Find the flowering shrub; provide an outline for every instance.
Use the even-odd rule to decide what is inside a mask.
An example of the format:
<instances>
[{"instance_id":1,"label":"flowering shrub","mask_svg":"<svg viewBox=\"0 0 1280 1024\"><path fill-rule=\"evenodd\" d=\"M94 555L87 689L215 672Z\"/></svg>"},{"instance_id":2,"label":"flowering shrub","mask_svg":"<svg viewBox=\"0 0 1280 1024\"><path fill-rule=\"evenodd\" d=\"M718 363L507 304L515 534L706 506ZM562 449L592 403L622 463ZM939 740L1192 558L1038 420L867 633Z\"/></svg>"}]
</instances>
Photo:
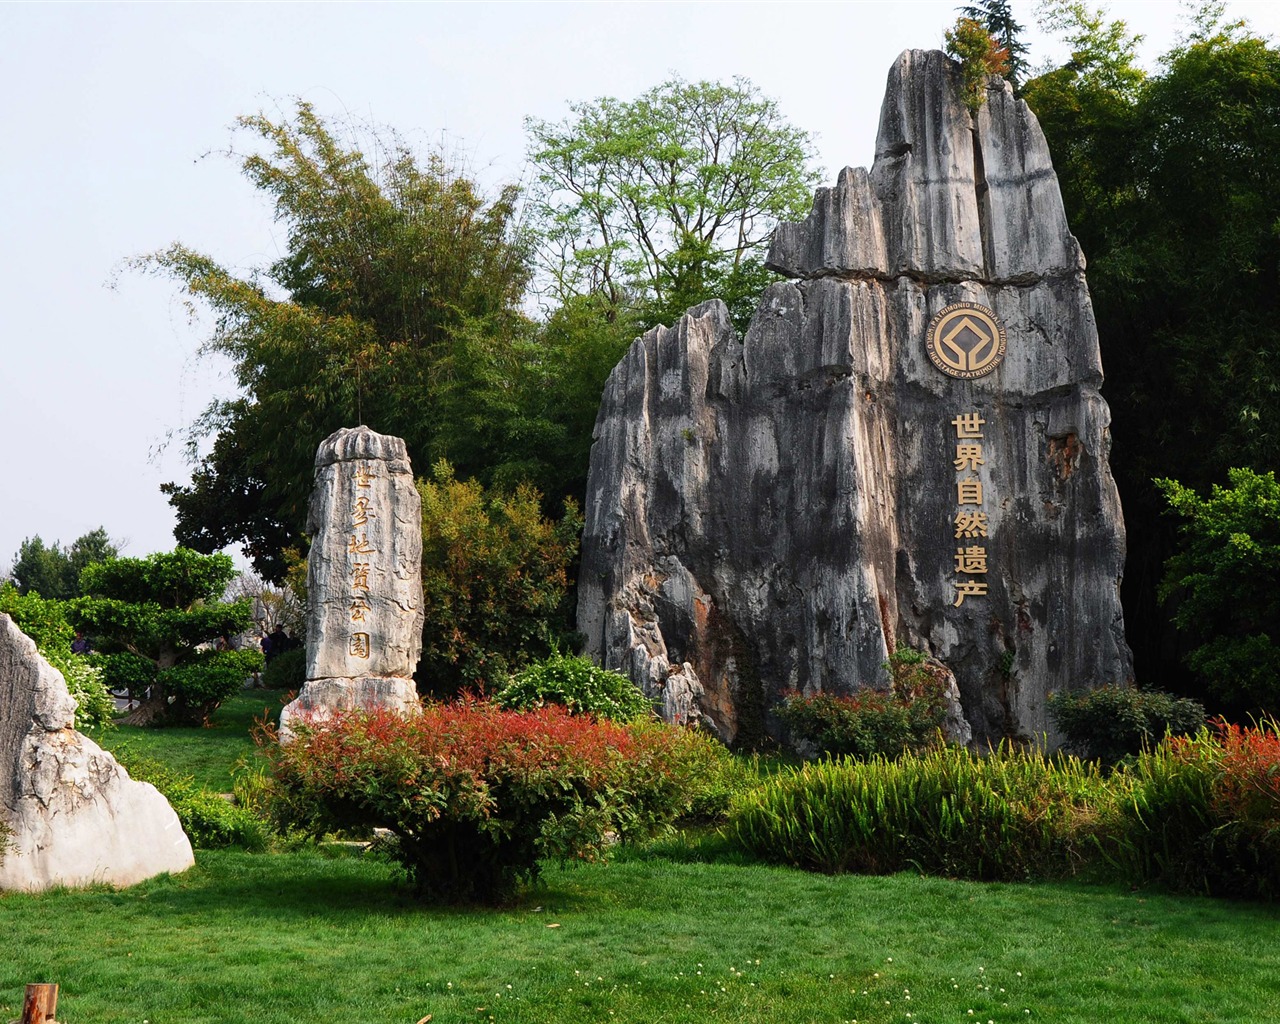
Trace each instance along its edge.
<instances>
[{"instance_id":1,"label":"flowering shrub","mask_svg":"<svg viewBox=\"0 0 1280 1024\"><path fill-rule=\"evenodd\" d=\"M412 718L383 712L344 714L323 728L301 730L300 738L284 748L263 743L276 777L276 811L281 823L319 834L338 829L386 828L395 835L394 853L415 885L427 896L449 900L500 900L537 875L539 858L595 858L602 854L612 831L624 839L647 834L682 811L683 788L697 760L684 755L685 739L669 728L632 730L614 723L571 714L554 704L524 713L503 710L488 702L467 699L451 704L430 704Z\"/></svg>"},{"instance_id":2,"label":"flowering shrub","mask_svg":"<svg viewBox=\"0 0 1280 1024\"><path fill-rule=\"evenodd\" d=\"M573 714L589 714L622 722L653 716L653 704L628 677L595 665L588 657L557 654L519 671L494 698L498 706L512 710L530 710L550 703L563 705Z\"/></svg>"}]
</instances>

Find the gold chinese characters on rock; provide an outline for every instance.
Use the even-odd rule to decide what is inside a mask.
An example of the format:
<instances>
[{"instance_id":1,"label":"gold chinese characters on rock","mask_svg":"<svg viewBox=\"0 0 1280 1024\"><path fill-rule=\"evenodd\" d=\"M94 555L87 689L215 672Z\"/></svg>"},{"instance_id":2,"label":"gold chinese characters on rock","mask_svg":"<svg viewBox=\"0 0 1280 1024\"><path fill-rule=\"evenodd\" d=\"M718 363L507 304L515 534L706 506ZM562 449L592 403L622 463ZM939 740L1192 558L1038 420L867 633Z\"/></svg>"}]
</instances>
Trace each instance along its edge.
<instances>
[{"instance_id":1,"label":"gold chinese characters on rock","mask_svg":"<svg viewBox=\"0 0 1280 1024\"><path fill-rule=\"evenodd\" d=\"M987 502L991 497L983 481L982 467L987 465L984 432L986 421L979 411L960 411L950 423L954 431L954 513L951 524L955 541L951 606L960 607L966 601L988 595L988 543L990 528ZM929 360L939 371L952 378L970 380L990 374L1000 366L1007 352L1007 331L992 309L973 302L958 302L945 306L930 321L924 343Z\"/></svg>"},{"instance_id":2,"label":"gold chinese characters on rock","mask_svg":"<svg viewBox=\"0 0 1280 1024\"><path fill-rule=\"evenodd\" d=\"M986 539L989 535L988 515L983 509L985 496L983 483L977 475L978 467L985 464L982 430L986 422L977 411L960 413L950 422L955 431L956 509L953 521L954 537L958 542L954 559L954 574L961 578L954 581L955 592L954 607L962 606L966 598L985 596L987 592L986 576L988 571ZM965 540L978 542L965 544Z\"/></svg>"},{"instance_id":3,"label":"gold chinese characters on rock","mask_svg":"<svg viewBox=\"0 0 1280 1024\"><path fill-rule=\"evenodd\" d=\"M378 552L369 541L369 522L376 517L371 508L371 500L368 491L372 489L373 476L366 468L360 468L353 474L354 494L347 550L349 557L350 598L348 610L352 627L348 644L349 657L367 660L371 658L371 635L368 629L367 620L372 609L369 599L369 576Z\"/></svg>"}]
</instances>

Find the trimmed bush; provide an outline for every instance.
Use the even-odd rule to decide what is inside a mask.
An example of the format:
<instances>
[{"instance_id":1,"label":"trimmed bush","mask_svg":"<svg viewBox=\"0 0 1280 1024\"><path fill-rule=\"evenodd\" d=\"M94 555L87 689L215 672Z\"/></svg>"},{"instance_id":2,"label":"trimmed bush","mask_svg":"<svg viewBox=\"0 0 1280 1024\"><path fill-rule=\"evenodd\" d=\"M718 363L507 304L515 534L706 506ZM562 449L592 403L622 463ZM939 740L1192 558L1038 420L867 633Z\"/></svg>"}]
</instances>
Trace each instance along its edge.
<instances>
[{"instance_id":1,"label":"trimmed bush","mask_svg":"<svg viewBox=\"0 0 1280 1024\"><path fill-rule=\"evenodd\" d=\"M192 776L182 775L156 760L135 754L126 748L118 748L114 755L134 779L152 784L165 796L177 814L183 828L194 847L207 849L237 847L253 852L263 851L269 843L271 832L269 823L245 807L233 804L220 795L197 786Z\"/></svg>"},{"instance_id":2,"label":"trimmed bush","mask_svg":"<svg viewBox=\"0 0 1280 1024\"><path fill-rule=\"evenodd\" d=\"M1079 756L1114 764L1126 757L1154 747L1166 734L1178 736L1194 733L1205 724L1205 708L1197 702L1160 691L1117 686L1104 686L1092 690L1054 693L1048 697L1047 708L1055 723L1065 736L1067 749Z\"/></svg>"},{"instance_id":3,"label":"trimmed bush","mask_svg":"<svg viewBox=\"0 0 1280 1024\"><path fill-rule=\"evenodd\" d=\"M261 676L263 688L288 692L299 690L306 681L306 652L304 648L293 648L273 657L271 661L267 662Z\"/></svg>"},{"instance_id":4,"label":"trimmed bush","mask_svg":"<svg viewBox=\"0 0 1280 1024\"><path fill-rule=\"evenodd\" d=\"M980 880L1007 880L1070 874L1086 862L1105 828L1097 807L1107 802L1105 783L1096 767L1074 760L1054 762L1037 753L1003 749L983 757L962 748L939 748L921 755L905 754L896 762L880 755L862 763L849 759L808 764L775 777L733 804L729 832L749 851L764 859L828 873L889 873L910 869L925 873Z\"/></svg>"},{"instance_id":5,"label":"trimmed bush","mask_svg":"<svg viewBox=\"0 0 1280 1024\"><path fill-rule=\"evenodd\" d=\"M427 705L420 715L408 718L384 712L342 714L323 728L306 730L288 747L272 746L273 731L265 728L263 750L272 762L277 785L275 805L280 823L318 835L333 831L386 828L396 836L392 852L422 895L446 901L498 901L510 897L521 883L537 878L540 857L593 859L602 856L614 833L625 839L647 836L693 804L690 778L701 762L686 735L668 727L629 729L613 722L572 715L554 704L525 713L503 710L488 702L466 699L456 703Z\"/></svg>"},{"instance_id":6,"label":"trimmed bush","mask_svg":"<svg viewBox=\"0 0 1280 1024\"><path fill-rule=\"evenodd\" d=\"M616 672L599 667L586 657L557 653L518 672L493 699L498 706L510 710L531 710L553 704L564 706L572 714L588 714L623 723L653 716L653 704L630 679Z\"/></svg>"}]
</instances>

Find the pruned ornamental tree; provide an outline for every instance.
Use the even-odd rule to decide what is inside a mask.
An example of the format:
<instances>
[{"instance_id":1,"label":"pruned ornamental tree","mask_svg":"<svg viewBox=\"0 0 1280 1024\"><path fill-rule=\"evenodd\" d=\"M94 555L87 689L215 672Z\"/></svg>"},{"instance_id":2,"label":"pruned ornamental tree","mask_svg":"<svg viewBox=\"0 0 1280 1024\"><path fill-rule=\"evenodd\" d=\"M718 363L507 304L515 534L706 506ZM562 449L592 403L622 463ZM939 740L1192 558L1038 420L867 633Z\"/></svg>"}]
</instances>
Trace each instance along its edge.
<instances>
[{"instance_id":1,"label":"pruned ornamental tree","mask_svg":"<svg viewBox=\"0 0 1280 1024\"><path fill-rule=\"evenodd\" d=\"M148 695L126 721L133 725L204 724L217 707L242 686L247 675L263 666L260 651L217 650L217 640L245 631L252 622L252 604L246 600L226 604L218 600L236 571L231 558L222 554L208 556L180 547L170 553L158 553L142 558L115 558L87 567L81 578L86 595L71 602L71 616L79 628L92 634L102 655L105 683L113 690L125 689Z\"/></svg>"},{"instance_id":2,"label":"pruned ornamental tree","mask_svg":"<svg viewBox=\"0 0 1280 1024\"><path fill-rule=\"evenodd\" d=\"M781 220L801 219L809 210L821 173L812 166L814 150L809 134L789 124L777 103L740 76L728 84L672 79L629 101L608 97L570 105L572 116L557 123L528 118L529 155L537 176L531 188L532 206L541 231L541 261L557 303L581 295L600 295L613 314L635 314L642 328L673 322L689 307L712 297L723 298L740 330L744 328L765 285L774 278L763 265L774 226Z\"/></svg>"}]
</instances>

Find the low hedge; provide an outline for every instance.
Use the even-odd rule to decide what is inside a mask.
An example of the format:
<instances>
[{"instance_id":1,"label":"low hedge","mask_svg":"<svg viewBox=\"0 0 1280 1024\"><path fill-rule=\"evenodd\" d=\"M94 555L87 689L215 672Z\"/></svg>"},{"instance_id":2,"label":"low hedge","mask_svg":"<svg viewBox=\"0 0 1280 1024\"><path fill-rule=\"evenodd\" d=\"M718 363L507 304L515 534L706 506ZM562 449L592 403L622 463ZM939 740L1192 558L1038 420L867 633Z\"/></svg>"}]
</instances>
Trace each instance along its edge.
<instances>
[{"instance_id":1,"label":"low hedge","mask_svg":"<svg viewBox=\"0 0 1280 1024\"><path fill-rule=\"evenodd\" d=\"M1192 735L1206 723L1205 708L1190 698L1177 698L1163 691L1117 686L1103 686L1090 690L1054 693L1049 696L1047 703L1048 712L1065 737L1067 749L1082 757L1097 759L1111 765L1154 746L1167 735Z\"/></svg>"}]
</instances>

